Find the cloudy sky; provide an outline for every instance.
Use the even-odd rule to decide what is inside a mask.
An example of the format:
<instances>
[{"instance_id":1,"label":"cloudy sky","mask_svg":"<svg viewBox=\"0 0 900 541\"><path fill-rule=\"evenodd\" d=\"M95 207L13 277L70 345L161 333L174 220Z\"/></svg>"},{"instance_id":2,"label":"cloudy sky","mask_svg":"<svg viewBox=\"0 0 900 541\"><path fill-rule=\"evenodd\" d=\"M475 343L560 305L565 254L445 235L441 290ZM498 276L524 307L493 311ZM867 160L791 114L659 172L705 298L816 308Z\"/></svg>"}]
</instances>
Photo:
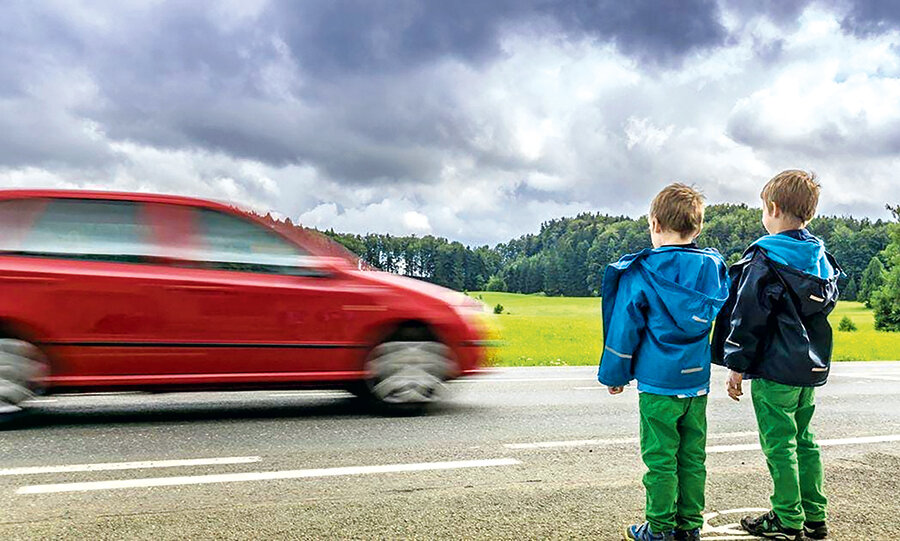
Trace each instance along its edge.
<instances>
[{"instance_id":1,"label":"cloudy sky","mask_svg":"<svg viewBox=\"0 0 900 541\"><path fill-rule=\"evenodd\" d=\"M900 199L900 4L875 0L805 2L784 1L444 0L237 0L208 2L6 0L0 8L0 187L69 187L169 192L232 200L260 210L274 209L306 225L343 231L436 234L475 244L500 242L537 229L542 221L583 211L642 214L656 190L674 180L701 185L711 202L756 202L761 184L784 168L814 169L824 184L822 212L885 218L884 203Z\"/></svg>"}]
</instances>

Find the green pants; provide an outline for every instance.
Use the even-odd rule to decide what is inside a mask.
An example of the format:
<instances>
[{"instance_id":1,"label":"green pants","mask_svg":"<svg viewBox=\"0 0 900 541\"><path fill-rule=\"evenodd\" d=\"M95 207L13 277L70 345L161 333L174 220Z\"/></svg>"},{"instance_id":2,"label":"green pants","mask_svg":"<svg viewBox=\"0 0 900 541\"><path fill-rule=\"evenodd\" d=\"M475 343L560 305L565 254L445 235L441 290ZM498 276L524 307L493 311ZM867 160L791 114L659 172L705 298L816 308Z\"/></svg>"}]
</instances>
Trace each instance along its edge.
<instances>
[{"instance_id":1,"label":"green pants","mask_svg":"<svg viewBox=\"0 0 900 541\"><path fill-rule=\"evenodd\" d=\"M760 434L760 440L774 484L774 492L771 498L772 508L785 526L800 529L805 521L825 521L827 500L823 490L823 470L819 448L809 427L815 408L815 388L790 386L762 379L753 379L752 384L752 397Z\"/></svg>"},{"instance_id":2,"label":"green pants","mask_svg":"<svg viewBox=\"0 0 900 541\"><path fill-rule=\"evenodd\" d=\"M705 491L706 471L705 467L707 426L706 419L707 397L682 398L644 393L639 394L641 451L643 460L648 469L643 480L646 491L646 518L654 532L667 532L674 529L689 530L702 527L703 522L702 512L705 504Z\"/></svg>"}]
</instances>

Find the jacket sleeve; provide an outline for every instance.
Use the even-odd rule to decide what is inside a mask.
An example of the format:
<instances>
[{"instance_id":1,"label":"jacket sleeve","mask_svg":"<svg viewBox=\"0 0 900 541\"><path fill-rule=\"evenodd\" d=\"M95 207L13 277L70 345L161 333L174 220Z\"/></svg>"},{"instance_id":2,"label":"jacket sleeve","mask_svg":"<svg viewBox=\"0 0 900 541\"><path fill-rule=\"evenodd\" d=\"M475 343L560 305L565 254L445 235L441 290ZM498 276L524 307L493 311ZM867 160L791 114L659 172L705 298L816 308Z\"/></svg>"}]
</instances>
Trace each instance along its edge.
<instances>
[{"instance_id":1,"label":"jacket sleeve","mask_svg":"<svg viewBox=\"0 0 900 541\"><path fill-rule=\"evenodd\" d=\"M770 283L771 274L767 264L762 259L760 255L743 268L734 296L734 304L728 320L729 327L723 345L723 358L725 366L735 371L746 372L757 358L758 348L765 338L768 322L772 309L772 298L781 294L783 287L777 283Z\"/></svg>"},{"instance_id":2,"label":"jacket sleeve","mask_svg":"<svg viewBox=\"0 0 900 541\"><path fill-rule=\"evenodd\" d=\"M601 357L597 381L608 386L622 386L628 384L633 378L633 358L643 336L647 322L646 315L647 300L639 289L627 287L633 280L633 276L625 275L622 280L616 296L615 303L610 319L607 323L607 333L604 337L604 347Z\"/></svg>"}]
</instances>

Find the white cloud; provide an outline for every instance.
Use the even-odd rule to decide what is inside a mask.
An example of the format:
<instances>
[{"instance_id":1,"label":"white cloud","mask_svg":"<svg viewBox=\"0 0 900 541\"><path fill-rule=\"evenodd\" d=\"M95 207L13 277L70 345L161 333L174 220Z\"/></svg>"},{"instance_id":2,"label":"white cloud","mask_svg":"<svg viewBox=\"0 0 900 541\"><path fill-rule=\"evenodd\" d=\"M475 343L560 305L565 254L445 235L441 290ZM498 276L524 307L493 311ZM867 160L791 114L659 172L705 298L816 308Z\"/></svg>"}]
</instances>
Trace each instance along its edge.
<instances>
[{"instance_id":1,"label":"white cloud","mask_svg":"<svg viewBox=\"0 0 900 541\"><path fill-rule=\"evenodd\" d=\"M626 147L630 150L636 146L652 151L659 150L662 146L669 138L674 128L673 124L663 128L659 128L655 126L646 118L639 119L634 117L629 117L624 130L627 140Z\"/></svg>"},{"instance_id":2,"label":"white cloud","mask_svg":"<svg viewBox=\"0 0 900 541\"><path fill-rule=\"evenodd\" d=\"M428 217L421 213L414 211L408 211L403 214L403 224L408 229L418 233L426 233L431 231L431 226Z\"/></svg>"}]
</instances>

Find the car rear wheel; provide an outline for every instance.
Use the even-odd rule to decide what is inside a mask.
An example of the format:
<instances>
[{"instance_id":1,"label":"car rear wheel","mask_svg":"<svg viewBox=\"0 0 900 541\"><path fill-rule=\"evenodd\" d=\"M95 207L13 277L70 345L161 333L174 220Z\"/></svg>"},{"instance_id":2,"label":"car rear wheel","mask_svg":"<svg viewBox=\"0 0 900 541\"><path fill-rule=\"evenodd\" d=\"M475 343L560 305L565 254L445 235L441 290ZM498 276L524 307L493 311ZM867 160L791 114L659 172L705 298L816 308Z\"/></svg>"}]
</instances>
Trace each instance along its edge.
<instances>
[{"instance_id":1,"label":"car rear wheel","mask_svg":"<svg viewBox=\"0 0 900 541\"><path fill-rule=\"evenodd\" d=\"M430 341L391 341L382 344L374 348L367 359L365 368L368 375L366 388L369 395L379 403L394 409L413 408L420 407L439 400L444 390L446 381L454 372L456 364L451 349L440 342Z\"/></svg>"},{"instance_id":2,"label":"car rear wheel","mask_svg":"<svg viewBox=\"0 0 900 541\"><path fill-rule=\"evenodd\" d=\"M47 369L46 359L40 350L30 342L14 339L5 338L0 340L0 422L12 419L23 411L23 403L33 398Z\"/></svg>"}]
</instances>

